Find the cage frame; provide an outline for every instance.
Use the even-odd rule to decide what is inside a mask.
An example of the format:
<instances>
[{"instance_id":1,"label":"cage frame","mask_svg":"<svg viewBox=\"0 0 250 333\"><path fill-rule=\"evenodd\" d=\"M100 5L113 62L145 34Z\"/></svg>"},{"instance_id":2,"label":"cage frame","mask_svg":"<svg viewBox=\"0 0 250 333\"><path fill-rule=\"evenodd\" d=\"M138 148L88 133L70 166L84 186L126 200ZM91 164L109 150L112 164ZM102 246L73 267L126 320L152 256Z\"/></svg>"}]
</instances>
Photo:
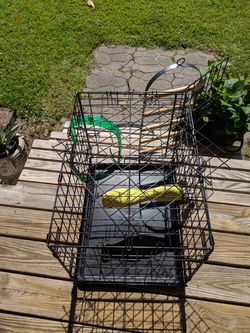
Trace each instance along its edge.
<instances>
[{"instance_id":1,"label":"cage frame","mask_svg":"<svg viewBox=\"0 0 250 333\"><path fill-rule=\"evenodd\" d=\"M93 207L85 214L86 207L93 200L86 195L86 189L83 185L84 181L86 185L89 181L95 184L99 179L95 179L89 168L92 164L93 157L90 152L91 143L87 134L83 156L86 156L85 171L91 179L85 179L80 177L81 171L72 169L72 150L76 144L73 139L70 127L68 131L68 138L64 140L59 140L59 144L55 147L62 159L62 163L51 222L47 240L47 244L55 257L59 260L66 270L71 278L76 282L79 288L85 288L94 284L96 288L108 288L115 283L117 288L158 287L173 287L184 286L189 281L199 268L208 258L214 248L214 243L208 209L207 202L208 196L206 192L207 187L211 188L211 181L208 180L208 175L211 176L212 172L209 166L209 162L215 154L210 155L205 159L200 157L197 139L197 134L199 130L194 126L198 119L193 119L191 102L195 99L197 91L189 93L188 89L180 93L174 92L175 98L180 94L185 102L181 112L185 112L185 121L181 123L177 123L179 132L182 132L181 141L179 134L174 138L180 140L170 149L172 162L171 167L177 167L183 171L183 160L188 157L180 150L180 154L178 150L182 144L192 146L192 156L198 166L195 170L198 184L199 182L201 189L200 195L202 199L202 207L197 205L197 200L194 200L194 206L197 211L200 209L205 217L205 223L201 226L202 222L196 221L196 229L200 228L201 233L200 238L205 237L205 232L207 232L207 242L208 246L201 246L200 251L205 253L198 258L193 258L191 249L188 249L188 255L180 257L181 265L185 265L181 269L182 276L171 283L157 279L140 283L133 277L131 281L125 280L118 281L115 279L108 281L103 278L99 279L83 279L80 272L82 265L82 259L81 250L84 246L82 243L82 236L90 231L83 231L83 226L87 226L79 216L85 216L86 222L86 214L93 214ZM84 117L84 107L80 101L84 93L89 102L94 94L105 96L106 100L111 100L110 106L114 101L114 96L126 95L129 101L136 95L140 96L142 103L142 119L144 120L145 103L149 100L154 99L159 100L163 94L156 91L148 92L148 87L144 93L138 93L133 91L125 92L92 92L76 93L75 98L74 110L75 110L78 104L82 118L83 131L88 134L89 129ZM74 244L76 234L80 235L78 242L70 248L69 244L58 241L58 237L63 234L62 227L66 215L69 221L69 229L73 224L72 220L75 221L75 228L73 231L74 238L70 237ZM144 123L140 126L139 153L137 156L138 164L143 167L143 163L148 163L152 157L152 152L149 154L143 152L141 142L143 137L142 130ZM184 238L192 237L192 233L195 228L192 226L185 225L186 231ZM68 201L67 194L72 202L71 212L66 211ZM100 180L104 179L110 176L114 171L102 178L102 172L99 170ZM118 155L118 161L115 166L122 164L121 160L126 160ZM192 84L198 84L206 77L202 77ZM53 230L55 224L58 229L53 237ZM83 203L79 201L84 192L85 194ZM185 212L190 210L187 205L181 212ZM75 111L72 112L71 121L75 116ZM226 165L225 160L221 159L221 164ZM68 258L70 262L68 266L65 262ZM88 120L93 121L95 115L91 114L92 119ZM69 188L70 186L73 194L69 194ZM171 117L170 123L176 120ZM87 194L91 193L91 190L87 189ZM157 158L153 157L154 160L159 159L158 153ZM167 138L167 145L169 142L169 135ZM63 204L62 199L63 195L65 200ZM176 160L172 161L175 155ZM165 163L162 158L161 162ZM78 201L75 199L79 196ZM62 209L60 212L60 204ZM94 174L96 177L96 170ZM173 204L179 204L175 202Z\"/></svg>"}]
</instances>

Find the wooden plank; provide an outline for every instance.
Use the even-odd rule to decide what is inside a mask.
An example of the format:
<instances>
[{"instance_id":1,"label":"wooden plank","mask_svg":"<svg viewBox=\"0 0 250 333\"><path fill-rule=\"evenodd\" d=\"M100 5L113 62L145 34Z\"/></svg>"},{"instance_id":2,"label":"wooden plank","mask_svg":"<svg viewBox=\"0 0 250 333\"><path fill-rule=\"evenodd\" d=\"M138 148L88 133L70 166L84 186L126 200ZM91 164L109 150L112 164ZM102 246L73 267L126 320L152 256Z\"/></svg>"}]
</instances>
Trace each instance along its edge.
<instances>
[{"instance_id":1,"label":"wooden plank","mask_svg":"<svg viewBox=\"0 0 250 333\"><path fill-rule=\"evenodd\" d=\"M0 247L1 259L0 268L6 270L16 272L23 273L27 272L32 275L37 275L67 279L69 279L69 277L65 270L55 257L54 258L52 254L44 242L35 241L24 239L18 239L7 237L0 237Z\"/></svg>"},{"instance_id":2,"label":"wooden plank","mask_svg":"<svg viewBox=\"0 0 250 333\"><path fill-rule=\"evenodd\" d=\"M21 314L28 314L34 316L39 316L59 320L63 319L67 321L70 312L72 283L67 281L61 281L45 278L36 277L18 274L12 274L4 272L0 272L0 309L5 312L9 311ZM126 302L132 304L133 311L133 304L144 301L144 305L150 303L167 304L170 296L149 294L133 293L120 293L114 292L110 293L84 292L78 291L78 300L76 306L76 316L84 323L92 323L97 320L96 316L98 311L102 311L104 303L107 310L106 315L107 321L113 320L110 317L115 315L114 309L119 311L119 304ZM249 314L244 306L234 307L227 307L222 304L211 303L210 307L206 306L203 309L202 306L208 304L207 298L211 295L211 286L208 290L208 294L202 287L202 296L200 290L199 294L203 300L196 301L189 299L190 295L190 287L188 287L187 300L188 304L192 304L197 301L195 311L204 316L203 311L205 311L214 305L216 311L218 308L221 317L224 313L229 316L233 308L235 314L238 312L240 317L248 313L247 318L249 318ZM225 293L224 301L233 300L239 300L247 306L249 305L249 299L241 289L241 294L236 297L239 287L240 286L231 282L231 295L229 298L229 291L225 289L227 283L226 279L223 289L223 281L219 289L215 280L213 290L216 296L221 292ZM152 306L151 310L155 309L157 312L157 308ZM247 282L245 278L241 284ZM223 300L221 296L217 298ZM118 304L115 308L114 303ZM126 307L121 308L126 310ZM117 322L120 324L117 317ZM244 288L247 289L245 284Z\"/></svg>"},{"instance_id":3,"label":"wooden plank","mask_svg":"<svg viewBox=\"0 0 250 333\"><path fill-rule=\"evenodd\" d=\"M51 320L47 320L20 315L16 315L7 313L0 313L1 332L6 333L35 333L39 332L58 333L67 332L67 328L70 324L62 322Z\"/></svg>"},{"instance_id":4,"label":"wooden plank","mask_svg":"<svg viewBox=\"0 0 250 333\"><path fill-rule=\"evenodd\" d=\"M46 246L45 242L23 239L19 239L7 237L0 237L0 247L1 259L0 268L5 270L22 273L28 272L32 275L36 274L37 275L60 278L69 278L65 270L57 260L53 257L51 252ZM226 233L214 232L213 235L215 239L215 249L209 258L209 263L213 263L241 267L250 268L250 260L249 256L250 250L250 236L238 235ZM214 266L210 269L213 270Z\"/></svg>"},{"instance_id":5,"label":"wooden plank","mask_svg":"<svg viewBox=\"0 0 250 333\"><path fill-rule=\"evenodd\" d=\"M209 202L209 212L212 229L217 231L228 232L243 234L250 234L250 208L243 207L239 206L219 204Z\"/></svg>"},{"instance_id":6,"label":"wooden plank","mask_svg":"<svg viewBox=\"0 0 250 333\"><path fill-rule=\"evenodd\" d=\"M44 161L56 161L61 163L62 161L62 160L58 154L53 150L44 150L40 149L32 148L29 154L29 156L28 158L36 159L40 159Z\"/></svg>"},{"instance_id":7,"label":"wooden plank","mask_svg":"<svg viewBox=\"0 0 250 333\"><path fill-rule=\"evenodd\" d=\"M162 132L158 131L150 134L150 127L144 127L149 132L144 136L142 136L142 142L139 141L139 130L137 135L135 135L135 132L127 131L125 132L121 131L122 137L122 152L123 156L131 155L131 150L138 151L140 146L142 153L152 153L152 159L155 157L154 153L162 153L164 157L166 150L166 145L167 143L169 148L176 146L177 132L172 132L168 133L168 129L163 130ZM118 146L116 137L112 138L107 132L101 132L100 136L94 137L89 136L89 141L93 148L96 144L104 150L106 145L112 150L114 147L113 154L115 154L115 150ZM68 134L64 132L52 132L50 137L54 140L57 139L61 140L65 140L68 138ZM204 156L204 159L210 161L212 157L216 153L210 153L209 149L207 150L205 146L201 151L201 155L210 155L208 156ZM166 122L159 124L155 124L149 125L153 128L158 128L166 125L168 123ZM190 150L191 155L191 147L187 145L185 147L184 142L182 146L177 149L185 149L185 151ZM219 154L225 157L230 157L229 153L224 153L223 151L219 151L218 155ZM222 160L218 166L217 167L221 165Z\"/></svg>"},{"instance_id":8,"label":"wooden plank","mask_svg":"<svg viewBox=\"0 0 250 333\"><path fill-rule=\"evenodd\" d=\"M153 136L153 135L160 136L163 134L169 134L169 131L172 131L172 126L182 122L182 116L177 119L171 120L171 117L167 117L163 122L159 122L158 118L145 123L143 128L141 129L138 127L128 127L130 126L119 127L120 134L122 138L122 143L125 144L135 141L139 142L140 134L142 138L146 139ZM87 132L91 140L93 136L95 140L97 137L101 138L114 139L115 143L117 140L116 136L108 130L100 127L87 126ZM50 139L68 139L72 134L65 129L62 131L52 131L50 135ZM82 128L81 133L83 133L86 131ZM77 135L77 129L76 132Z\"/></svg>"},{"instance_id":9,"label":"wooden plank","mask_svg":"<svg viewBox=\"0 0 250 333\"><path fill-rule=\"evenodd\" d=\"M42 316L54 319L61 319L67 317L70 311L71 298L72 282L66 281L60 281L52 279L31 276L4 272L0 272L0 310L17 312L21 314L26 313L30 315Z\"/></svg>"},{"instance_id":10,"label":"wooden plank","mask_svg":"<svg viewBox=\"0 0 250 333\"><path fill-rule=\"evenodd\" d=\"M216 332L220 333L223 332L248 332L250 313L250 309L245 307L198 301L190 300L186 301L185 308L180 307L178 301L171 303L171 299L163 300L160 302L153 298L154 303L150 304L150 301L142 297L143 305L139 300L133 303L126 301L108 301L102 302L102 299L92 301L89 299L93 307L87 309L82 316L83 320L91 324L97 324L122 329L122 332L125 326L130 331L136 331L143 332L149 328L149 332L165 332L165 330L174 331L180 329L179 324L183 313L186 312L186 318L187 332ZM233 313L237 319L232 322L232 317ZM224 326L222 330L220 326L223 321ZM241 324L237 321L242 319Z\"/></svg>"},{"instance_id":11,"label":"wooden plank","mask_svg":"<svg viewBox=\"0 0 250 333\"><path fill-rule=\"evenodd\" d=\"M48 185L44 188L43 184L39 184L39 188L30 184L26 185L9 186L9 187L2 186L0 193L0 203L2 204L0 216L1 226L1 233L4 234L11 235L16 232L21 235L29 235L35 232L41 233L44 229L43 225L49 220L48 213L42 216L44 210L52 210L55 197L56 188ZM209 207L212 225L213 229L230 232L250 233L250 207L221 204L210 202ZM25 209L25 207L31 209L30 211ZM42 208L42 212L38 211Z\"/></svg>"},{"instance_id":12,"label":"wooden plank","mask_svg":"<svg viewBox=\"0 0 250 333\"><path fill-rule=\"evenodd\" d=\"M48 150L52 150L54 151L53 147L57 146L59 142L56 140L51 139L47 140L40 139L36 139L33 141L32 148L33 149L39 149Z\"/></svg>"},{"instance_id":13,"label":"wooden plank","mask_svg":"<svg viewBox=\"0 0 250 333\"><path fill-rule=\"evenodd\" d=\"M216 168L220 166L224 169L228 169L228 167L235 170L241 170L245 171L250 172L250 161L238 159L234 159L222 158L212 157L209 161L210 166L214 168ZM35 139L33 142L32 149L50 150L54 150L53 149L52 147L58 145L58 141L56 139L44 140L39 139ZM222 163L226 163L224 164L221 166Z\"/></svg>"},{"instance_id":14,"label":"wooden plank","mask_svg":"<svg viewBox=\"0 0 250 333\"><path fill-rule=\"evenodd\" d=\"M248 287L250 278L250 271L249 269L215 265L208 264L204 264L193 277L186 289L186 295L187 297L224 302L228 303L250 305L250 291ZM64 285L66 281L58 281L58 285L64 290ZM35 277L28 276L27 280L33 279ZM0 299L3 295L0 294Z\"/></svg>"},{"instance_id":15,"label":"wooden plank","mask_svg":"<svg viewBox=\"0 0 250 333\"><path fill-rule=\"evenodd\" d=\"M21 184L14 186L1 186L0 197L0 205L12 207L29 208L39 210L52 210L55 198L56 187L52 185L27 183L21 185ZM213 226L221 230L249 232L249 228L247 224L250 214L249 202L248 200L249 196L245 195L246 206L244 207L240 201L241 208L240 206L219 205L218 200L215 202L210 200L209 207L211 207L211 211L216 211L213 213L214 219ZM223 202L230 203L230 199L232 202L232 195L223 192ZM236 195L239 202L244 195ZM232 213L236 210L236 214ZM15 215L19 215L17 211ZM228 215L227 210L230 214ZM224 212L221 210L224 209Z\"/></svg>"},{"instance_id":16,"label":"wooden plank","mask_svg":"<svg viewBox=\"0 0 250 333\"><path fill-rule=\"evenodd\" d=\"M249 207L250 198L249 194L248 185L235 182L231 182L215 181L214 186L214 192L208 200L210 202L221 203L225 203L235 205L239 205ZM20 178L20 182L29 182L49 184L56 185L58 184L58 172L53 172L34 170L24 169ZM209 196L212 192L209 190L207 191Z\"/></svg>"},{"instance_id":17,"label":"wooden plank","mask_svg":"<svg viewBox=\"0 0 250 333\"><path fill-rule=\"evenodd\" d=\"M101 298L99 300L91 301L91 297L88 299L92 306L87 308L83 306L84 312L81 317L84 322L122 329L123 333L125 327L130 332L176 332L184 332L180 326L181 319L184 313L186 313L186 320L187 332L201 333L210 332L218 333L239 332L248 332L249 327L250 309L246 307L191 300L187 301L183 309L177 299L173 301L170 297L161 301L157 301L157 297L153 294L152 304L145 294L135 302L126 301L126 297L120 301L116 301L116 298L103 302ZM220 326L222 322L224 326L222 330ZM232 314L236 318L232 321Z\"/></svg>"},{"instance_id":18,"label":"wooden plank","mask_svg":"<svg viewBox=\"0 0 250 333\"><path fill-rule=\"evenodd\" d=\"M44 169L45 170L35 169L30 169L26 166L30 166L28 161L25 168L22 172L19 178L19 181L35 182L39 183L52 184L58 184L59 171L52 171L53 169L48 170ZM225 191L230 192L250 194L250 183L246 182L232 181L213 179L213 189L219 191ZM50 164L55 170L55 162L50 162L52 163L44 165L44 168L49 168ZM58 165L58 169L62 166ZM248 201L250 203L250 196ZM34 165L34 163L31 164Z\"/></svg>"},{"instance_id":19,"label":"wooden plank","mask_svg":"<svg viewBox=\"0 0 250 333\"><path fill-rule=\"evenodd\" d=\"M169 132L169 128L165 127L169 125L169 121L161 123L153 123L148 126L143 127L147 131L146 133L142 132L142 139L143 140L139 141L140 131L137 129L133 130L130 128L120 128L122 137L122 151L124 155L127 155L126 148L130 148L132 149L139 150L139 145L142 152L157 152L163 150L163 155L165 151L164 147L165 147L168 142L168 148L176 144L177 132ZM106 146L117 146L117 138L115 137L113 138L111 134L106 132L98 132L99 136L91 137L91 128L89 131L89 142L95 145L98 141L98 145ZM207 148L205 145L200 148L200 155L207 155L203 158L210 161L213 155L220 155L220 160L222 157L224 161L229 158L241 158L239 152L236 157L236 153L232 154L227 153L222 150L218 149ZM56 140L54 139L64 140L68 139L68 133L62 132L51 132L51 139ZM188 145L184 146L184 141L183 146L185 150L192 149ZM156 129L164 127L164 129L160 131ZM221 165L222 160L221 160L217 167Z\"/></svg>"},{"instance_id":20,"label":"wooden plank","mask_svg":"<svg viewBox=\"0 0 250 333\"><path fill-rule=\"evenodd\" d=\"M123 310L118 320L113 319L113 313L110 309L110 304L106 303L106 308L99 306L100 302L96 301L92 301L93 308L92 313L92 318L85 319L84 310L81 314L81 320L89 325L70 324L66 322L52 320L48 320L24 316L5 313L0 313L0 321L3 332L33 333L41 332L54 333L68 332L70 328L72 333L88 333L92 332L99 333L103 333L104 329L111 322L112 329L105 329L107 333L111 332L115 333L122 332L115 329L129 319L134 330L141 328L141 333L143 330L143 321L138 322L135 314L131 314L126 311L129 306L132 313L133 307L130 302L126 303L118 302L114 303L115 309L120 308ZM212 332L215 333L249 333L250 312L250 308L246 307L218 303L193 300L188 300L185 305L187 332L198 333ZM98 308L108 314L102 318L101 322L103 327L91 327L93 322L98 315ZM166 327L170 328L176 326L177 318L168 323L165 318L167 309L163 313L162 317L158 316L158 321L167 323ZM151 324L151 328L150 332L158 332L156 327ZM145 319L145 312L142 311L143 315ZM150 320L153 314L147 318ZM154 315L158 315L156 310ZM160 302L160 307L163 305Z\"/></svg>"},{"instance_id":21,"label":"wooden plank","mask_svg":"<svg viewBox=\"0 0 250 333\"><path fill-rule=\"evenodd\" d=\"M212 195L212 196L209 197L208 202L227 204L236 205L247 207L249 207L249 202L250 202L249 198L250 198L249 194L245 194L229 192L219 191L214 191ZM212 194L211 193L211 191L207 191L208 195Z\"/></svg>"},{"instance_id":22,"label":"wooden plank","mask_svg":"<svg viewBox=\"0 0 250 333\"><path fill-rule=\"evenodd\" d=\"M218 232L213 232L213 236L215 241L215 248L213 252L209 258L209 263L213 263L227 265L232 265L245 267L250 269L250 259L249 255L250 251L250 235L242 235L226 233Z\"/></svg>"},{"instance_id":23,"label":"wooden plank","mask_svg":"<svg viewBox=\"0 0 250 333\"><path fill-rule=\"evenodd\" d=\"M45 210L52 210L54 204L56 191L56 186L39 183L29 183L27 184L18 184L14 186L5 185L1 185L0 198L0 205L6 206L27 208Z\"/></svg>"},{"instance_id":24,"label":"wooden plank","mask_svg":"<svg viewBox=\"0 0 250 333\"><path fill-rule=\"evenodd\" d=\"M59 172L61 169L61 162L59 161L46 161L46 163L45 164L44 160L36 159L29 159L26 161L25 168L26 169L32 169L42 171L48 171L55 172L53 171Z\"/></svg>"},{"instance_id":25,"label":"wooden plank","mask_svg":"<svg viewBox=\"0 0 250 333\"><path fill-rule=\"evenodd\" d=\"M6 313L0 313L1 333L38 333L42 332L51 333L60 333L64 332L79 333L104 333L104 329L106 333L122 333L114 328L110 329L104 327L97 327L89 325L83 325L75 323L73 324L68 322L62 321L49 320L31 317L27 315L18 315ZM121 320L122 323L122 317Z\"/></svg>"},{"instance_id":26,"label":"wooden plank","mask_svg":"<svg viewBox=\"0 0 250 333\"><path fill-rule=\"evenodd\" d=\"M219 158L215 157L211 158L209 163L212 168L216 168L220 166L222 169L228 169L228 167L234 170L249 172L250 172L250 161L246 160L231 159ZM51 150L57 155L52 155L52 159L55 160L59 160L60 162L60 159L57 153L53 150L52 146L57 145L59 141L55 140L46 140L34 139L31 151L35 149L40 150L46 150L50 151ZM41 155L41 157L45 156L44 160L45 159L48 159L49 153L48 151L47 154L43 155ZM36 158L37 154L31 154L30 157L35 158ZM223 162L227 164L221 166ZM38 153L36 150L34 153Z\"/></svg>"},{"instance_id":27,"label":"wooden plank","mask_svg":"<svg viewBox=\"0 0 250 333\"><path fill-rule=\"evenodd\" d=\"M48 231L52 213L49 211L39 210L17 207L0 206L0 235L7 236L24 237L29 239L40 240L45 240ZM213 230L244 234L250 234L250 210L244 207L209 203L209 210L212 228Z\"/></svg>"},{"instance_id":28,"label":"wooden plank","mask_svg":"<svg viewBox=\"0 0 250 333\"><path fill-rule=\"evenodd\" d=\"M237 181L226 180L228 179L222 180L214 179L212 178L213 189L217 191L223 191L237 193L241 193L250 194L250 183L241 181ZM249 198L249 205L250 203L250 196Z\"/></svg>"},{"instance_id":29,"label":"wooden plank","mask_svg":"<svg viewBox=\"0 0 250 333\"><path fill-rule=\"evenodd\" d=\"M51 185L37 184L35 187L33 183L11 186L1 186L0 197L0 205L8 207L1 207L1 211L0 218L2 229L1 233L12 234L18 224L19 235L23 235L33 233L33 230L36 231L36 225L39 231L42 223L46 223L47 216L46 213L40 212L37 213L33 210L52 210L55 198L56 187ZM250 227L249 219L250 217L250 210L249 206L238 206L225 204L209 202L209 208L213 229L231 232L249 233ZM12 221L17 219L13 226L9 225L8 221ZM23 208L27 208L32 209L29 217L29 211ZM33 216L37 220L37 225L34 224ZM22 208L23 210L18 211L17 208ZM27 220L27 229L25 224ZM18 221L22 221L20 225ZM13 206L15 209L11 210Z\"/></svg>"},{"instance_id":30,"label":"wooden plank","mask_svg":"<svg viewBox=\"0 0 250 333\"><path fill-rule=\"evenodd\" d=\"M31 149L29 156L29 159L40 159L46 161L57 161L61 163L62 161L62 159L60 157L56 152L57 151L49 150L35 149ZM133 161L137 161L138 157L138 152L133 150L129 156L133 157ZM103 158L107 158L107 162L111 162L110 161L108 158L109 155L110 157L110 151L107 151L104 155L103 152L100 158L103 160ZM116 157L119 155L116 155L117 151L117 149L116 148L114 156ZM124 154L123 158L129 159L128 154L126 157ZM128 148L126 151L129 152Z\"/></svg>"},{"instance_id":31,"label":"wooden plank","mask_svg":"<svg viewBox=\"0 0 250 333\"><path fill-rule=\"evenodd\" d=\"M200 299L218 301L237 304L242 305L250 305L250 290L249 286L250 276L250 270L248 269L239 268L207 264L204 264L193 277L186 288L186 297L196 298Z\"/></svg>"},{"instance_id":32,"label":"wooden plank","mask_svg":"<svg viewBox=\"0 0 250 333\"><path fill-rule=\"evenodd\" d=\"M250 171L250 162L249 160L233 159L227 159L223 158L219 159L220 158L213 157L212 159L211 157L210 163L211 167L215 167L221 166L221 161L225 162L228 167L235 170L244 171ZM226 166L224 165L220 168L226 168Z\"/></svg>"},{"instance_id":33,"label":"wooden plank","mask_svg":"<svg viewBox=\"0 0 250 333\"><path fill-rule=\"evenodd\" d=\"M9 236L22 237L30 239L30 238L38 240L45 240L48 231L51 218L52 214L51 211L44 211L31 209L27 209L19 207L0 206L0 234L5 236Z\"/></svg>"},{"instance_id":34,"label":"wooden plank","mask_svg":"<svg viewBox=\"0 0 250 333\"><path fill-rule=\"evenodd\" d=\"M147 142L141 145L141 152L146 153L162 151L162 154L165 154L168 135L164 134L167 132L163 132L162 138L165 138L165 141L159 140L159 139L155 141L153 137L148 135L142 136ZM118 150L118 145L116 136L114 141L111 140L110 136L106 137L102 132L102 136L97 138L89 138L90 145L91 143L93 150L97 144L102 150L106 150L108 155L109 150L112 151L112 154L116 154ZM122 137L122 156L136 155L139 150L140 145L139 143L139 139L135 139L130 133ZM64 140L68 138L67 134L63 132L52 132L50 136L51 139L55 139ZM170 134L169 148L176 145L172 140L173 136L175 141L176 131ZM129 134L131 138L127 138ZM188 150L188 147L184 148Z\"/></svg>"},{"instance_id":35,"label":"wooden plank","mask_svg":"<svg viewBox=\"0 0 250 333\"><path fill-rule=\"evenodd\" d=\"M212 179L230 181L235 181L243 183L248 182L246 183L250 183L250 173L249 171L227 170L218 169L216 170L212 170ZM41 159L28 159L25 165L25 169L43 170L48 171L60 171L61 167L61 161L46 161L46 163ZM250 184L246 185L244 185L249 187L249 192L250 190Z\"/></svg>"},{"instance_id":36,"label":"wooden plank","mask_svg":"<svg viewBox=\"0 0 250 333\"><path fill-rule=\"evenodd\" d=\"M113 292L107 294L99 293L98 298L92 297L91 293L87 293L77 305L77 313L79 318L84 322L94 326L114 327L122 332L151 332L153 327L154 332L163 332L166 327L174 326L177 331L181 326L181 316L178 302L178 298L165 296L161 299L155 295L139 293L132 297L126 297L132 293L122 294Z\"/></svg>"},{"instance_id":37,"label":"wooden plank","mask_svg":"<svg viewBox=\"0 0 250 333\"><path fill-rule=\"evenodd\" d=\"M228 181L249 182L248 183L250 182L250 170L240 170L242 171L232 169L230 170L219 168L220 169L212 170L214 169L211 170L212 174L211 177L212 179L216 179ZM249 188L250 191L250 184L248 184Z\"/></svg>"},{"instance_id":38,"label":"wooden plank","mask_svg":"<svg viewBox=\"0 0 250 333\"><path fill-rule=\"evenodd\" d=\"M246 208L240 206L227 204L215 203L210 202L208 205L210 213L211 212L213 212L213 214L219 214L228 215L232 216L233 220L236 217L244 218L250 216L250 207Z\"/></svg>"},{"instance_id":39,"label":"wooden plank","mask_svg":"<svg viewBox=\"0 0 250 333\"><path fill-rule=\"evenodd\" d=\"M55 172L51 171L39 170L28 169L24 168L19 178L19 183L24 182L31 182L48 184L52 184L57 185L58 183L58 181L59 171Z\"/></svg>"},{"instance_id":40,"label":"wooden plank","mask_svg":"<svg viewBox=\"0 0 250 333\"><path fill-rule=\"evenodd\" d=\"M67 281L62 281L18 274L13 274L4 272L0 272L0 310L7 312L10 311L21 314L27 314L35 316L41 316L57 320L60 319L68 320L70 311L72 283ZM96 325L96 321L100 318L96 313L97 308L100 313L104 304L105 306L104 310L109 311L109 317L106 312L105 316L107 320L105 327L115 315L118 327L124 322L118 321L121 314L121 312L118 317L120 303L125 301L130 304L127 309L131 309L131 305L141 303L142 305L148 303L147 312L150 310L152 318L152 303L159 302L163 304L168 300L168 296L136 293L126 293L114 292L110 293L104 292L82 292L78 291L78 299L75 314L76 318L82 322ZM119 305L114 312L114 304Z\"/></svg>"},{"instance_id":41,"label":"wooden plank","mask_svg":"<svg viewBox=\"0 0 250 333\"><path fill-rule=\"evenodd\" d=\"M250 194L250 172L234 170L225 170L220 169L216 170L212 170L212 175L207 178L213 178L213 184L218 188L224 188L222 181L227 185L226 189L231 186L232 190L237 191L237 189L246 189ZM61 161L56 162L56 161L45 161L41 159L28 159L25 165L25 169L32 169L42 171L42 170L51 172L56 171L60 171L61 167Z\"/></svg>"},{"instance_id":42,"label":"wooden plank","mask_svg":"<svg viewBox=\"0 0 250 333\"><path fill-rule=\"evenodd\" d=\"M248 307L237 306L212 302L208 302L193 300L187 300L185 305L187 332L194 333L249 333L250 319L250 308Z\"/></svg>"}]
</instances>

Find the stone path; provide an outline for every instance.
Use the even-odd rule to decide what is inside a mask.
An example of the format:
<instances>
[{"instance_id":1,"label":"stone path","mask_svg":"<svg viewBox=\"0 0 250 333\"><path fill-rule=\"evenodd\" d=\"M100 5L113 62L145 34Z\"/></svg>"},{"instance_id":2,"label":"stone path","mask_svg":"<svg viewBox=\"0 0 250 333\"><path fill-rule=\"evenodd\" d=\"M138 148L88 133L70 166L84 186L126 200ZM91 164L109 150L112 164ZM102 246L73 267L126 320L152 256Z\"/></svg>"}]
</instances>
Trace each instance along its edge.
<instances>
[{"instance_id":1,"label":"stone path","mask_svg":"<svg viewBox=\"0 0 250 333\"><path fill-rule=\"evenodd\" d=\"M85 91L123 91L134 90L139 92L143 92L150 78L158 71L168 65L175 63L180 58L184 57L187 62L194 64L198 67L206 67L208 60L213 58L213 55L198 51L188 51L180 50L164 51L160 49L148 49L140 47L112 46L108 47L103 45L94 50L94 57L96 65L87 78L87 83ZM198 77L196 71L188 69L179 70L179 69L168 73L154 83L151 88L159 90L190 84ZM247 132L242 152L243 158L250 159L250 136Z\"/></svg>"},{"instance_id":2,"label":"stone path","mask_svg":"<svg viewBox=\"0 0 250 333\"><path fill-rule=\"evenodd\" d=\"M199 67L203 67L207 66L207 61L214 56L198 51L194 52L184 51L165 51L158 49L151 50L140 47L136 48L123 46L109 47L102 45L95 50L94 54L96 65L88 77L86 91L122 91L135 90L139 92L143 92L150 78L159 70L168 65L175 63L179 58L184 57L187 62L197 65ZM192 83L198 77L196 71L192 69L178 69L166 74L152 85L151 89L164 89Z\"/></svg>"}]
</instances>

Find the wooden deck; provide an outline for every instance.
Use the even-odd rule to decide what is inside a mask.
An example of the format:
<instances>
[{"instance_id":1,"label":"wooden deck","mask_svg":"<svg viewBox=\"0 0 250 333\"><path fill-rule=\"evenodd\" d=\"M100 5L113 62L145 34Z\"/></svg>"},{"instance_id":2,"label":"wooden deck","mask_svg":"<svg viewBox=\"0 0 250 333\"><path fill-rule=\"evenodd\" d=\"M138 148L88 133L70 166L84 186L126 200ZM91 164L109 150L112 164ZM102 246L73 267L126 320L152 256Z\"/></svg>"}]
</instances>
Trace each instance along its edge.
<instances>
[{"instance_id":1,"label":"wooden deck","mask_svg":"<svg viewBox=\"0 0 250 333\"><path fill-rule=\"evenodd\" d=\"M74 288L65 271L47 248L45 242L54 202L60 162L58 155L51 148L60 133L53 133L50 140L35 140L25 167L16 186L1 186L0 191L0 282L0 333L21 332L25 333L42 332L54 333L69 332L115 333L122 332L147 332L238 333L250 333L250 161L230 160L228 163L232 170L220 169L213 174L215 191L209 202L209 206L214 238L216 246L207 263L203 265L187 286L185 292L160 295L145 293L103 292L79 292ZM212 164L215 168L218 161L214 158Z\"/></svg>"}]
</instances>

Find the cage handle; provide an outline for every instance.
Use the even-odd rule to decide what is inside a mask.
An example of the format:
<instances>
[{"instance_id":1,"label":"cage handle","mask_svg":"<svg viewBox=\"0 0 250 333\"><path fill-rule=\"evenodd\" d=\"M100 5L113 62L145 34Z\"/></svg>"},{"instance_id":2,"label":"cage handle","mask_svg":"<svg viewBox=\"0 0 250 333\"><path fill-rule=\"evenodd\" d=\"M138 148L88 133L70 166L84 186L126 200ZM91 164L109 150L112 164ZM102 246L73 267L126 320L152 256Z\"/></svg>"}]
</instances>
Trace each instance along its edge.
<instances>
[{"instance_id":1,"label":"cage handle","mask_svg":"<svg viewBox=\"0 0 250 333\"><path fill-rule=\"evenodd\" d=\"M154 82L160 77L166 73L170 71L180 67L184 68L189 67L194 69L198 71L200 75L200 79L202 75L198 67L190 63L185 62L185 58L183 57L181 58L179 58L175 64L170 64L172 65L167 66L155 74L149 81L145 89L145 92L148 92L149 89ZM180 92L185 91L190 87L190 91L191 90L195 87L191 88L192 85L187 85L187 86L179 88L170 89L165 92L169 92L172 93L176 92Z\"/></svg>"}]
</instances>

